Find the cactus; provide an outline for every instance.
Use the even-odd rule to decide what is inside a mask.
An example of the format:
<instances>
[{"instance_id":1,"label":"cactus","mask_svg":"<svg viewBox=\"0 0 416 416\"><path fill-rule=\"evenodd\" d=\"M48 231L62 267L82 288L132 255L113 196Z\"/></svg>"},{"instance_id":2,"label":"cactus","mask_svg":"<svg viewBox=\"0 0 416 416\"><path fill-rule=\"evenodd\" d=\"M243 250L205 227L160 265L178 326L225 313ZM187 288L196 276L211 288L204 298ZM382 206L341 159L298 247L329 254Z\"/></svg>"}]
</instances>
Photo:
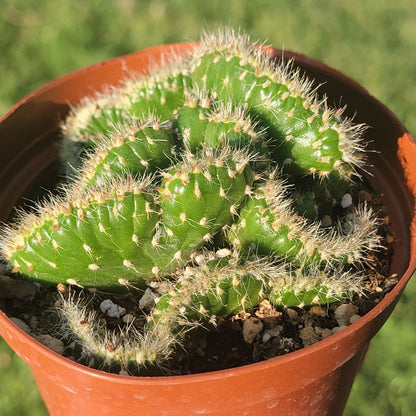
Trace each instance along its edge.
<instances>
[{"instance_id":1,"label":"cactus","mask_svg":"<svg viewBox=\"0 0 416 416\"><path fill-rule=\"evenodd\" d=\"M100 186L83 188L77 180L60 199L54 198L38 208L38 216L33 215L24 216L20 224L8 230L8 246L3 248L4 255L13 266L13 270L43 283L75 283L81 286L108 288L127 283L142 286L149 278L167 274L190 259L191 254L214 236L222 227L230 222L252 181L248 155L242 152L230 152L226 150L217 153L207 150L198 157L187 152L183 161L163 172L163 184L157 190L148 176L139 181L118 178L118 159L114 176Z\"/></svg>"},{"instance_id":2,"label":"cactus","mask_svg":"<svg viewBox=\"0 0 416 416\"><path fill-rule=\"evenodd\" d=\"M285 260L298 266L325 263L355 263L366 257L364 253L370 249L375 249L377 239L375 234L374 221L371 210L364 207L358 207L354 213L346 216L336 229L332 228L329 232L321 229L317 224L310 225L301 217L294 215L290 198L285 191L283 184L273 176L258 186L251 198L240 211L239 219L233 224L229 234L231 243L243 251L249 251L253 247L256 253L284 258Z\"/></svg>"},{"instance_id":3,"label":"cactus","mask_svg":"<svg viewBox=\"0 0 416 416\"><path fill-rule=\"evenodd\" d=\"M83 355L108 368L116 364L123 369L165 364L177 346L183 344L193 328L218 318L227 319L242 310L250 310L266 299L277 307L306 307L340 301L364 290L361 268L369 261L369 252L380 244L375 217L370 208L354 204L350 207L334 209L343 195L350 191L363 163L364 149L360 136L364 128L342 117L342 111L329 108L324 98L318 96L311 83L289 65L275 63L264 49L251 43L248 37L227 29L203 37L202 42L184 57L170 57L167 64L149 74L126 80L121 86L85 99L73 108L62 128L62 162L81 171L68 175L68 183L60 193L37 205L33 213L21 212L17 222L3 228L0 249L12 272L44 284L75 284L82 297L88 287L115 293L136 289L143 290L154 282L167 282L170 291L154 298L156 305L146 316L146 324L140 329L129 327L119 332L102 327L96 313L87 311L86 302L71 295L61 301L62 333L71 335L82 347ZM332 220L322 225L325 216Z\"/></svg>"},{"instance_id":4,"label":"cactus","mask_svg":"<svg viewBox=\"0 0 416 416\"><path fill-rule=\"evenodd\" d=\"M310 81L301 77L298 72L293 72L290 64L286 66L276 65L264 52L251 42L248 36L237 36L224 30L223 34L208 35L204 37L201 47L196 51L193 58L191 76L194 83L210 92L220 101L246 104L251 116L268 129L270 135L278 145L274 154L276 161L296 175L315 173L325 175L332 171L336 171L342 176L349 176L354 168L360 165L361 152L360 137L363 125L352 125L348 119L341 120L342 110L330 110L326 104L326 100L320 100L313 92Z\"/></svg>"}]
</instances>

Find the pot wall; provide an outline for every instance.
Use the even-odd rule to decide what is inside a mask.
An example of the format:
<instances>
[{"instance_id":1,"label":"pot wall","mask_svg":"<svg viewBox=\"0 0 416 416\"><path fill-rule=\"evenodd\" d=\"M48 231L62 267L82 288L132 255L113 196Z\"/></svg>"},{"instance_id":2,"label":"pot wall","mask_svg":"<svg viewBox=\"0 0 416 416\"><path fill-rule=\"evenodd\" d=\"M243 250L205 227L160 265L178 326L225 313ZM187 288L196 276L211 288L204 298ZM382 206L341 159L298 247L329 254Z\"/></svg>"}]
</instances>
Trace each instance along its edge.
<instances>
[{"instance_id":1,"label":"pot wall","mask_svg":"<svg viewBox=\"0 0 416 416\"><path fill-rule=\"evenodd\" d=\"M411 137L393 114L354 82L328 67L303 56L285 52L285 58L294 57L297 64L319 83L326 81L321 91L329 95L329 102L347 104L351 115L357 113L356 121L368 123L372 127L367 133L372 140L370 147L376 151L371 154L372 174L369 179L377 189L383 192L397 239L392 272L402 275L400 282L377 307L348 328L325 340L296 352L255 364L232 369L196 375L169 377L125 377L88 369L56 354L25 334L0 311L0 333L21 358L29 364L51 415L86 414L161 415L268 415L341 416L355 376L365 355L370 341L391 313L415 268L415 228L416 162L416 147ZM68 103L75 104L81 97L134 71L146 72L149 65L159 61L166 49L184 50L189 44L153 48L77 71L55 81L25 98L0 121L0 137L2 148L0 156L0 220L5 221L10 215L13 207L36 193L41 183L52 185L57 172L56 162L57 152L57 126L68 111ZM270 50L275 56L282 57L282 51Z\"/></svg>"}]
</instances>

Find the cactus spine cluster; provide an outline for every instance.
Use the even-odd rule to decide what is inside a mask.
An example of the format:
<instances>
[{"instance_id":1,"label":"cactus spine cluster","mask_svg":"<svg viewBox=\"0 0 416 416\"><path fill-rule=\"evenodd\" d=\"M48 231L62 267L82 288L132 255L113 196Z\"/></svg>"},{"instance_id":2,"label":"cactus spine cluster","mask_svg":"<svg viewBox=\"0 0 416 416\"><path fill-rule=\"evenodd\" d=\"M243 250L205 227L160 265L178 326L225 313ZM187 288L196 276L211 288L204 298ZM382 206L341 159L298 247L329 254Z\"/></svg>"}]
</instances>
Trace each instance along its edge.
<instances>
[{"instance_id":1,"label":"cactus spine cluster","mask_svg":"<svg viewBox=\"0 0 416 416\"><path fill-rule=\"evenodd\" d=\"M61 302L65 327L82 346L85 356L101 357L105 364L119 363L122 368L164 363L189 329L218 317L226 318L255 307L266 298L277 307L304 307L338 301L363 290L361 274L356 266L366 261L368 252L378 245L376 222L370 209L364 206L356 206L339 215L333 209L342 194L348 191L362 164L364 149L360 138L363 128L342 117L342 111L329 108L325 100L317 95L310 82L289 65L275 63L263 48L251 43L248 36L227 29L203 36L201 43L185 56L171 57L169 63L147 75L128 80L121 86L85 99L73 109L62 127L63 136L61 158L68 172L68 183L60 193L37 206L34 213L21 213L19 221L3 229L1 251L12 272L45 284L65 284L116 292L124 288L144 289L155 282L166 282L169 289L155 298L155 304L142 331L130 329L119 333L100 328L94 313L87 312L82 300L69 297ZM331 225L322 226L321 218L331 217Z\"/></svg>"}]
</instances>

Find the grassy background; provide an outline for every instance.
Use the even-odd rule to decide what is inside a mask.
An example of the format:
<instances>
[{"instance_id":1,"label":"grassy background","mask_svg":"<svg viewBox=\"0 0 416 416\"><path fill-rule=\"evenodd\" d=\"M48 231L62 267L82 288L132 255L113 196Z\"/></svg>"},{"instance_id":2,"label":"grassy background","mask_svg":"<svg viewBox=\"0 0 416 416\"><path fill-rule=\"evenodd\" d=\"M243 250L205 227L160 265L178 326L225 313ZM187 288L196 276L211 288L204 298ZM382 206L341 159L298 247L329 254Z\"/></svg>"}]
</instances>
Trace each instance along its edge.
<instances>
[{"instance_id":1,"label":"grassy background","mask_svg":"<svg viewBox=\"0 0 416 416\"><path fill-rule=\"evenodd\" d=\"M119 0L114 2L97 0L9 0L2 2L0 10L0 114L4 113L18 100L44 83L73 70L98 61L162 43L196 40L201 30L227 24L242 28L252 33L254 38L266 40L275 46L303 53L339 69L362 84L375 96L390 107L414 135L416 134L416 117L412 117L416 102L416 10L413 0L350 0L344 1L302 0L209 0ZM414 329L416 297L416 280L409 284L405 294L390 320L373 341L367 358L354 386L345 414L349 416L410 416L416 414L416 333ZM47 415L29 370L0 339L0 413L7 416Z\"/></svg>"}]
</instances>

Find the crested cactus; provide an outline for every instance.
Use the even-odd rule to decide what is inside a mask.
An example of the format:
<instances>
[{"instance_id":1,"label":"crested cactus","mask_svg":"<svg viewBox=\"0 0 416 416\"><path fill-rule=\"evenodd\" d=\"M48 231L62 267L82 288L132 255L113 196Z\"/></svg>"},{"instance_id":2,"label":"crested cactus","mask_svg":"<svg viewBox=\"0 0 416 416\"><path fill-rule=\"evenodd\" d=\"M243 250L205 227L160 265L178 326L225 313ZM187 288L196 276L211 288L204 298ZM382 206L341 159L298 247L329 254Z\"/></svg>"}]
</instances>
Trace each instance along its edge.
<instances>
[{"instance_id":1,"label":"crested cactus","mask_svg":"<svg viewBox=\"0 0 416 416\"><path fill-rule=\"evenodd\" d=\"M187 56L170 58L171 62L145 75L125 81L121 86L85 99L73 108L62 128L63 133L61 160L70 167L67 184L60 194L37 206L35 212L21 213L17 222L4 228L1 241L1 251L12 272L44 284L66 284L109 291L143 289L155 282L166 282L170 289L160 296L155 294L155 304L141 329L109 330L100 326L95 312L88 312L83 301L68 297L61 301L64 333L69 332L82 347L84 356L97 357L108 367L116 363L123 368L163 363L190 330L204 322L228 318L243 310L252 309L266 299L277 307L304 307L340 301L364 290L360 267L368 261L368 252L378 247L377 221L369 208L357 205L335 212L333 208L349 190L362 165L364 150L360 135L364 128L342 117L342 111L329 108L325 100L318 96L311 83L289 65L276 64L263 48L251 44L247 36L225 30L206 36ZM323 225L321 219L328 215L332 221Z\"/></svg>"},{"instance_id":2,"label":"crested cactus","mask_svg":"<svg viewBox=\"0 0 416 416\"><path fill-rule=\"evenodd\" d=\"M38 209L38 215L26 215L17 227L9 229L8 246L3 246L3 253L13 267L13 271L46 283L75 283L81 286L108 288L126 283L142 286L149 278L163 276L190 260L191 254L209 240L225 225L229 224L252 181L248 156L242 152L221 151L218 155L206 149L200 157L187 153L182 162L162 172L163 184L157 188L147 176L138 181L128 178L124 180L118 177L118 158L114 175L101 186L82 188L77 180L68 188L64 197L50 200Z\"/></svg>"}]
</instances>

